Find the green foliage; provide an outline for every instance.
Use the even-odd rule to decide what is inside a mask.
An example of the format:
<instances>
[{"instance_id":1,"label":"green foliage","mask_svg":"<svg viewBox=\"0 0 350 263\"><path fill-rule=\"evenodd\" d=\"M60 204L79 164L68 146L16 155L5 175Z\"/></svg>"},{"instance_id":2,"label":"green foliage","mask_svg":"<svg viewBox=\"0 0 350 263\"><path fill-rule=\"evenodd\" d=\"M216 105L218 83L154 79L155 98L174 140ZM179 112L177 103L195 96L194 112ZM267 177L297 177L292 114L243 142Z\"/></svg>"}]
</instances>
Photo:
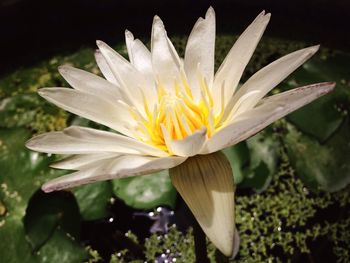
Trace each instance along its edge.
<instances>
[{"instance_id":1,"label":"green foliage","mask_svg":"<svg viewBox=\"0 0 350 263\"><path fill-rule=\"evenodd\" d=\"M151 209L157 206L162 205L167 205L174 208L176 197L176 189L172 186L169 175L167 170L158 172L148 175L125 178L113 180L113 188L115 195L125 201L127 205L139 209Z\"/></svg>"},{"instance_id":2,"label":"green foliage","mask_svg":"<svg viewBox=\"0 0 350 263\"><path fill-rule=\"evenodd\" d=\"M109 200L113 197L113 193L111 183L105 181L103 182L98 182L94 184L83 185L83 186L73 189L73 192L78 203L82 217L86 220L93 220L106 217L108 215L106 210L106 206Z\"/></svg>"},{"instance_id":3,"label":"green foliage","mask_svg":"<svg viewBox=\"0 0 350 263\"><path fill-rule=\"evenodd\" d=\"M59 172L48 168L49 163L53 161L53 157L49 157L25 149L24 144L31 134L28 130L21 128L15 129L4 129L0 130L0 161L1 181L0 198L3 212L0 216L0 234L3 240L0 244L1 258L4 262L42 262L49 258L56 259L61 256L68 262L77 262L81 261L85 254L83 248L75 241L67 235L66 229L60 229L56 227L54 221L59 219L58 215L47 213L44 217L40 217L39 213L57 208L43 205L36 207L27 211L27 207L29 201L31 197L44 181L60 174ZM29 228L25 229L23 223L23 219L27 212L29 213L26 223ZM71 222L66 222L66 225L72 223L77 219L74 213L67 213L75 219ZM63 202L61 204L69 207L75 204L70 201L68 205ZM50 202L50 198L46 199L45 198L40 200L45 202Z\"/></svg>"}]
</instances>

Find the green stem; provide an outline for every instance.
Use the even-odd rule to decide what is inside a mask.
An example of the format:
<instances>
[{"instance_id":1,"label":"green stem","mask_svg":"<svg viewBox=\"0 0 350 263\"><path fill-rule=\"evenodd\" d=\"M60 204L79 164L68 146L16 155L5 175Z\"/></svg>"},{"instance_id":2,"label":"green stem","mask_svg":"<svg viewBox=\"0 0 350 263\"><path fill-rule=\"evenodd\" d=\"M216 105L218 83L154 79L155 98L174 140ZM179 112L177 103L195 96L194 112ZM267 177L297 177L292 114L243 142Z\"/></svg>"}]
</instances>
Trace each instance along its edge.
<instances>
[{"instance_id":1,"label":"green stem","mask_svg":"<svg viewBox=\"0 0 350 263\"><path fill-rule=\"evenodd\" d=\"M206 237L206 236L202 229L194 217L193 220L193 231L195 247L196 263L210 263L210 261L208 257L207 256Z\"/></svg>"}]
</instances>

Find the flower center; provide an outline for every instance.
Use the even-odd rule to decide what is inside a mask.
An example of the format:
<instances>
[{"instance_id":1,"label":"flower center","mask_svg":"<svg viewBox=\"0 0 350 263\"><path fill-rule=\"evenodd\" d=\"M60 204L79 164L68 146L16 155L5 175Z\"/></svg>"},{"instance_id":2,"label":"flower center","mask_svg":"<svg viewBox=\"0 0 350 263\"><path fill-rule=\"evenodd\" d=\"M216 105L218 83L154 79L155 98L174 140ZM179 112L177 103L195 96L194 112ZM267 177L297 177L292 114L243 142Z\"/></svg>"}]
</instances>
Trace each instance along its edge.
<instances>
[{"instance_id":1,"label":"flower center","mask_svg":"<svg viewBox=\"0 0 350 263\"><path fill-rule=\"evenodd\" d=\"M192 134L199 129L206 127L207 129L207 135L209 138L213 134L215 125L218 119L214 117L212 107L213 109L213 102L211 94L204 80L200 84L201 92L200 99L196 100L194 99L190 88L187 82L183 80L181 84L175 81L175 88L171 91L167 90L162 86L158 84L158 104L154 106L153 113L149 109L145 98L145 105L146 118L138 118L138 125L137 130L140 139L145 142L167 151L168 150L167 143L168 140L181 140Z\"/></svg>"}]
</instances>

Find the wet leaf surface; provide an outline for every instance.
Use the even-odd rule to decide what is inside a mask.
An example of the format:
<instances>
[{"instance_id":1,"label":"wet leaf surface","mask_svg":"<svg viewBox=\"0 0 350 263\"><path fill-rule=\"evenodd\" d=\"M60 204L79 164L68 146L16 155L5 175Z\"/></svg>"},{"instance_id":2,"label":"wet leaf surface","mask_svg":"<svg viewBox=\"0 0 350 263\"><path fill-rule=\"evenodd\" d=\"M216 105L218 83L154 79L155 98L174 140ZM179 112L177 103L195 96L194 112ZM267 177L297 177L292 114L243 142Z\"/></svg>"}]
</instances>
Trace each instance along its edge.
<instances>
[{"instance_id":1,"label":"wet leaf surface","mask_svg":"<svg viewBox=\"0 0 350 263\"><path fill-rule=\"evenodd\" d=\"M293 165L297 173L309 187L315 190L337 191L343 188L350 183L350 131L349 118L347 118L341 126L339 131L324 144L322 145L316 140L300 133L294 127L290 126L288 128L288 132L285 137L285 142L287 147L287 151Z\"/></svg>"},{"instance_id":2,"label":"wet leaf surface","mask_svg":"<svg viewBox=\"0 0 350 263\"><path fill-rule=\"evenodd\" d=\"M175 206L176 195L176 191L172 184L167 170L165 170L160 172L149 175L138 176L113 180L113 187L115 195L125 201L128 205L138 209L151 209L157 206L162 205L167 205L171 207Z\"/></svg>"}]
</instances>

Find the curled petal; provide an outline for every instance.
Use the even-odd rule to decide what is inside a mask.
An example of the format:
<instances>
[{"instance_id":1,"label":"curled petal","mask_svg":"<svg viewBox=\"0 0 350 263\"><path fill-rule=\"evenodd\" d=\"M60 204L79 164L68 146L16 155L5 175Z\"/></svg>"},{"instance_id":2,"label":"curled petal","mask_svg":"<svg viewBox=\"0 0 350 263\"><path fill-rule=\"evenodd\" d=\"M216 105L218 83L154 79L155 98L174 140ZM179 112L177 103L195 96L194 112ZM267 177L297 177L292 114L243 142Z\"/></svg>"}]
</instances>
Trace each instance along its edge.
<instances>
[{"instance_id":1,"label":"curled petal","mask_svg":"<svg viewBox=\"0 0 350 263\"><path fill-rule=\"evenodd\" d=\"M192 134L192 135L188 136L182 140L171 140L168 146L169 147L170 147L172 153L178 156L190 157L195 155L198 154L203 146L206 140L206 134L207 130L208 129L204 128L200 130L199 130Z\"/></svg>"}]
</instances>

